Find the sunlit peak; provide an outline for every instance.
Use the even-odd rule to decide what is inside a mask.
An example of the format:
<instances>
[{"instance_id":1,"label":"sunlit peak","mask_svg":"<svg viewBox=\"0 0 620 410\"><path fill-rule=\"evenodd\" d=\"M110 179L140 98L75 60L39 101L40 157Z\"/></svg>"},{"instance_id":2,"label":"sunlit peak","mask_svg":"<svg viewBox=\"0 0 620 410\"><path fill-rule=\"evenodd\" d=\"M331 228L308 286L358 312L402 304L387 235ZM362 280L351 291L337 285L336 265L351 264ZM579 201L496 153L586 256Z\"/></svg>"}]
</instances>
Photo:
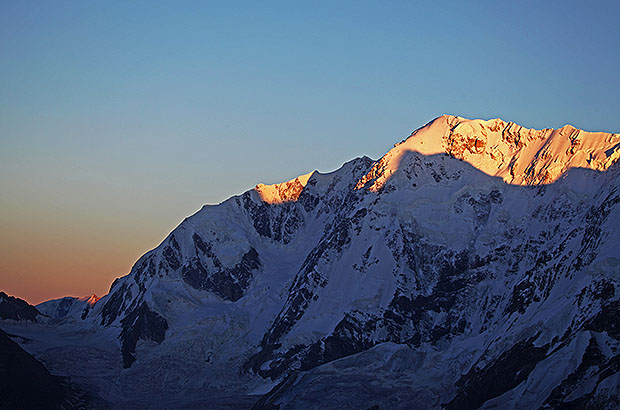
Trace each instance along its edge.
<instances>
[{"instance_id":1,"label":"sunlit peak","mask_svg":"<svg viewBox=\"0 0 620 410\"><path fill-rule=\"evenodd\" d=\"M314 171L313 171L286 182L270 185L260 184L256 185L255 190L264 202L272 204L277 204L296 201L303 190Z\"/></svg>"}]
</instances>

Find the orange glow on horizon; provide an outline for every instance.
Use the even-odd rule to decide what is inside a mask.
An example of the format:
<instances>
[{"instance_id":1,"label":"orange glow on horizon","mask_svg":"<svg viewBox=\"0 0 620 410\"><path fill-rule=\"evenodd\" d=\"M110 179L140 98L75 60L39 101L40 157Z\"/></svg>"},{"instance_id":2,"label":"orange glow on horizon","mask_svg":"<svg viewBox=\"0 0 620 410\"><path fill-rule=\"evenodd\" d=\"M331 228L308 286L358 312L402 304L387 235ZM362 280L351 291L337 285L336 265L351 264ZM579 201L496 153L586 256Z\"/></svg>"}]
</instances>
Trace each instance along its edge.
<instances>
[{"instance_id":1,"label":"orange glow on horizon","mask_svg":"<svg viewBox=\"0 0 620 410\"><path fill-rule=\"evenodd\" d=\"M0 260L0 290L34 304L67 296L83 297L95 294L100 297L108 293L111 284L115 278L126 275L141 255L158 245L171 229L161 222L170 218L155 218L151 215L133 218L130 214L115 220L109 217L91 220L78 215L52 215L49 208L31 206L27 209L12 209L0 219L0 246L3 250L3 256Z\"/></svg>"}]
</instances>

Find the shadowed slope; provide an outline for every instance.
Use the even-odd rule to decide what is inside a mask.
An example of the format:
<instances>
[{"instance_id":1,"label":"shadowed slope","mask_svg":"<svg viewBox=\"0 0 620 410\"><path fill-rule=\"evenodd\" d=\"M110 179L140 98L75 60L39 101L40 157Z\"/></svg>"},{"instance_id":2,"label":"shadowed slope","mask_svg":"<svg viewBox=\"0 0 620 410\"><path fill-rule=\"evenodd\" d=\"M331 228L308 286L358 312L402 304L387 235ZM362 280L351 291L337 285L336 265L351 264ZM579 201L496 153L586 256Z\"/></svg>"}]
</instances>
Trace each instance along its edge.
<instances>
[{"instance_id":1,"label":"shadowed slope","mask_svg":"<svg viewBox=\"0 0 620 410\"><path fill-rule=\"evenodd\" d=\"M65 400L68 392L57 377L52 376L46 368L7 336L4 332L0 329L0 409L59 409Z\"/></svg>"},{"instance_id":2,"label":"shadowed slope","mask_svg":"<svg viewBox=\"0 0 620 410\"><path fill-rule=\"evenodd\" d=\"M3 292L0 292L0 319L35 321L41 314L36 308L25 301L16 297L10 296Z\"/></svg>"}]
</instances>

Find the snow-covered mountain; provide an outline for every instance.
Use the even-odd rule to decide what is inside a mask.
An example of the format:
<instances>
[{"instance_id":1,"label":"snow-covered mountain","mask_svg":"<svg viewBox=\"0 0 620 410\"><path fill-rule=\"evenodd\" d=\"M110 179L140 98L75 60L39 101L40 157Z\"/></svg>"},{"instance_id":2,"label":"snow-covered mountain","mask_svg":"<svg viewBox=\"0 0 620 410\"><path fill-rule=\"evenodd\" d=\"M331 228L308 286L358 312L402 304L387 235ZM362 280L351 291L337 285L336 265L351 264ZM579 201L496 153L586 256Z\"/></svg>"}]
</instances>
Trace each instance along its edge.
<instances>
[{"instance_id":1,"label":"snow-covered mountain","mask_svg":"<svg viewBox=\"0 0 620 410\"><path fill-rule=\"evenodd\" d=\"M620 206L619 134L583 132L570 126L536 131L499 120L470 120L445 114L417 130L377 161L358 157L331 173L312 172L281 184L262 185L215 206L208 205L182 222L160 245L139 259L129 274L113 282L110 292L64 329L84 336L85 346L100 335L119 342L119 351L108 350L110 374L93 379L103 397L121 404L142 392L137 406L166 408L182 398L197 405L209 395L209 407L220 403L212 397L229 398L221 403L248 405L247 395L264 394L256 408L395 408L555 408L561 406L616 408L619 403L620 367ZM57 370L71 372L79 366L64 356ZM43 341L35 350L45 353Z\"/></svg>"},{"instance_id":2,"label":"snow-covered mountain","mask_svg":"<svg viewBox=\"0 0 620 410\"><path fill-rule=\"evenodd\" d=\"M53 319L64 319L71 318L75 320L85 319L92 307L99 299L95 294L88 296L79 298L73 297L66 297L47 301L37 305L37 309L42 313Z\"/></svg>"}]
</instances>

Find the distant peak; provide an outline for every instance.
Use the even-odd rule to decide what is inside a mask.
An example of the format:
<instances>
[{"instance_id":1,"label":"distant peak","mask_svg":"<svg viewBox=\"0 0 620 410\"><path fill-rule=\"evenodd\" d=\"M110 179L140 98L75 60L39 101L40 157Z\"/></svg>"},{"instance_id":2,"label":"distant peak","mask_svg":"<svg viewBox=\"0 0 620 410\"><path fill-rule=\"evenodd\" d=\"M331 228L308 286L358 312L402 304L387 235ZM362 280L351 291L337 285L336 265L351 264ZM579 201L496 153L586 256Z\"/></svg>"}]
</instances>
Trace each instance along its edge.
<instances>
[{"instance_id":1,"label":"distant peak","mask_svg":"<svg viewBox=\"0 0 620 410\"><path fill-rule=\"evenodd\" d=\"M93 294L90 296L86 296L78 300L82 301L86 302L88 305L92 306L101 298L96 295L97 294Z\"/></svg>"}]
</instances>

